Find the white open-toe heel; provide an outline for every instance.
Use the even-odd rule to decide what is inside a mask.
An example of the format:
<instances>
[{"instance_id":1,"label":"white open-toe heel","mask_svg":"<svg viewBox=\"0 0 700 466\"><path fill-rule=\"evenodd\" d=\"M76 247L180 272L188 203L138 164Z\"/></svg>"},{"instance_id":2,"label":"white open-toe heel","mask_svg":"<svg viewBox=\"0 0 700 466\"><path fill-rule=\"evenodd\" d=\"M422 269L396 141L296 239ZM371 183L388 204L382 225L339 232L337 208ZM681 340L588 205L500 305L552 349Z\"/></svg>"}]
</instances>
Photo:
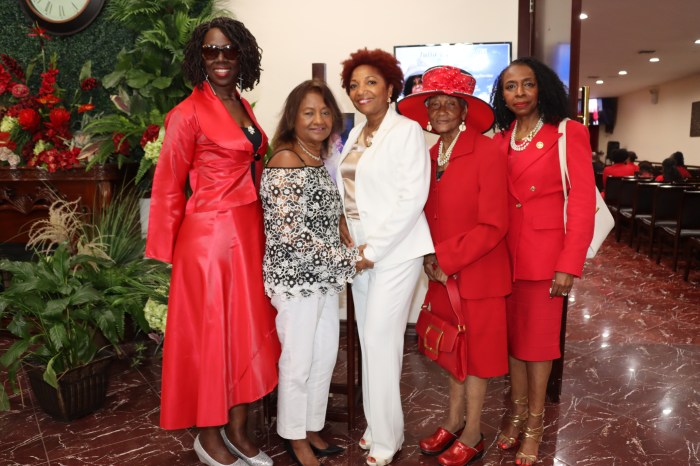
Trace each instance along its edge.
<instances>
[{"instance_id":1,"label":"white open-toe heel","mask_svg":"<svg viewBox=\"0 0 700 466\"><path fill-rule=\"evenodd\" d=\"M247 464L240 459L229 465L225 465L214 460L206 451L201 444L198 434L194 442L194 450L198 457L201 462L209 466L244 466Z\"/></svg>"}]
</instances>

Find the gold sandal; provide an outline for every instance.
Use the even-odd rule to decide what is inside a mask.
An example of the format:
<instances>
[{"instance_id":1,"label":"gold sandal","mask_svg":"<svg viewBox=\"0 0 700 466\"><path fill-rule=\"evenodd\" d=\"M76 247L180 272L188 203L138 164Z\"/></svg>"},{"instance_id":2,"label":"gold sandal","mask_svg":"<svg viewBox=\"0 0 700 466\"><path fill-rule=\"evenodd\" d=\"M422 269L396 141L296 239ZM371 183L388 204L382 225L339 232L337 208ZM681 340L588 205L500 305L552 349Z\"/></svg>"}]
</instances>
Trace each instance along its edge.
<instances>
[{"instance_id":1,"label":"gold sandal","mask_svg":"<svg viewBox=\"0 0 700 466\"><path fill-rule=\"evenodd\" d=\"M528 409L519 414L510 414L508 423L516 429L516 433L514 437L508 437L502 432L500 433L496 443L499 449L504 450L508 450L518 446L519 442L518 438L522 430L522 427L527 420L528 416ZM527 396L523 396L523 397L513 400L513 405L528 406L528 400Z\"/></svg>"},{"instance_id":2,"label":"gold sandal","mask_svg":"<svg viewBox=\"0 0 700 466\"><path fill-rule=\"evenodd\" d=\"M538 414L530 414L530 416L542 418L539 426L534 428L526 426L523 435L523 439L529 438L535 441L538 447L541 442L544 430L544 410ZM525 454L520 451L517 451L515 459L515 465L534 465L537 461L537 455L531 455Z\"/></svg>"}]
</instances>

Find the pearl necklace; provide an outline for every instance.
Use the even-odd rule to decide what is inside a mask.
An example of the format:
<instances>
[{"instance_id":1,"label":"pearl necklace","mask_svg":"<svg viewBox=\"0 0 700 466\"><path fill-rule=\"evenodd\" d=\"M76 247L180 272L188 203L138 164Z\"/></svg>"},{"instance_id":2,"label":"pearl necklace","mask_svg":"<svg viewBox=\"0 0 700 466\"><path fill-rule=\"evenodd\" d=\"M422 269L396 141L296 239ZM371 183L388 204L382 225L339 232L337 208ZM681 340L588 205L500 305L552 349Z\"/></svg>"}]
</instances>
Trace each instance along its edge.
<instances>
[{"instance_id":1,"label":"pearl necklace","mask_svg":"<svg viewBox=\"0 0 700 466\"><path fill-rule=\"evenodd\" d=\"M517 132L518 126L518 121L516 121L510 140L510 146L513 150L517 151L521 151L525 149L529 144L534 137L539 131L542 127L544 123L542 118L540 117L535 126L521 141L519 144L515 142L515 136Z\"/></svg>"},{"instance_id":2,"label":"pearl necklace","mask_svg":"<svg viewBox=\"0 0 700 466\"><path fill-rule=\"evenodd\" d=\"M443 140L441 136L438 148L438 156L437 160L439 166L445 166L449 161L451 154L456 143L458 139L462 132L460 131L455 137L448 147L446 151L443 152Z\"/></svg>"},{"instance_id":3,"label":"pearl necklace","mask_svg":"<svg viewBox=\"0 0 700 466\"><path fill-rule=\"evenodd\" d=\"M305 146L301 141L299 138L296 138L297 143L304 153L314 160L318 162L319 162L323 159L321 157L314 154L307 148Z\"/></svg>"}]
</instances>

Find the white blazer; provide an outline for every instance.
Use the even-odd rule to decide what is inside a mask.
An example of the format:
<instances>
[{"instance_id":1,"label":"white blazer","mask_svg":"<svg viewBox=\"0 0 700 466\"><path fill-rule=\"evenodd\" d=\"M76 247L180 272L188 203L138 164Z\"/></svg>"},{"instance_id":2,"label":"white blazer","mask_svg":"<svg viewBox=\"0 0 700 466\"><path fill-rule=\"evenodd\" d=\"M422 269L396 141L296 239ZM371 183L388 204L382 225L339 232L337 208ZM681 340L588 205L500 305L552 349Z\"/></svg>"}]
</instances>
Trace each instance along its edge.
<instances>
[{"instance_id":1,"label":"white blazer","mask_svg":"<svg viewBox=\"0 0 700 466\"><path fill-rule=\"evenodd\" d=\"M372 140L371 147L367 148L359 160L355 177L356 202L367 245L363 255L378 266L393 265L434 252L432 240L423 210L429 193L430 177L430 163L428 147L419 124L389 109ZM345 195L340 167L367 122L363 122L352 129L340 157L336 177L343 204Z\"/></svg>"}]
</instances>

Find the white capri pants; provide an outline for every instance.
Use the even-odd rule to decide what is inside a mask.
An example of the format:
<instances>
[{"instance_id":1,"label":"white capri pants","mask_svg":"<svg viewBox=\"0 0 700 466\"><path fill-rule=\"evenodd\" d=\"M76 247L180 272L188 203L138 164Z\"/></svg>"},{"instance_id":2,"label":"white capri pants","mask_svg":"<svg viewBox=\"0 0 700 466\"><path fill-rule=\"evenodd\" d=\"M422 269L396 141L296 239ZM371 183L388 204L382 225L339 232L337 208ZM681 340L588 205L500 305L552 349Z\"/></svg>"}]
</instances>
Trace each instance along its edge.
<instances>
[{"instance_id":1,"label":"white capri pants","mask_svg":"<svg viewBox=\"0 0 700 466\"><path fill-rule=\"evenodd\" d=\"M368 425L363 438L371 444L370 455L376 458L390 458L401 448L404 438L404 422L401 402L400 383L403 357L404 337L413 294L422 269L423 256L394 265L388 266L375 265L375 269L366 269L353 278L352 291L362 355L362 388L364 412ZM363 245L365 237L359 222L348 218L348 225L355 245Z\"/></svg>"},{"instance_id":2,"label":"white capri pants","mask_svg":"<svg viewBox=\"0 0 700 466\"><path fill-rule=\"evenodd\" d=\"M291 440L305 439L307 431L318 432L324 427L329 391L333 370L336 363L339 340L339 298L336 293L323 296L315 296L290 300L284 300L277 296L272 297L271 302L277 310L276 327L282 349L279 364L278 402L277 407L277 432L283 438Z\"/></svg>"}]
</instances>

